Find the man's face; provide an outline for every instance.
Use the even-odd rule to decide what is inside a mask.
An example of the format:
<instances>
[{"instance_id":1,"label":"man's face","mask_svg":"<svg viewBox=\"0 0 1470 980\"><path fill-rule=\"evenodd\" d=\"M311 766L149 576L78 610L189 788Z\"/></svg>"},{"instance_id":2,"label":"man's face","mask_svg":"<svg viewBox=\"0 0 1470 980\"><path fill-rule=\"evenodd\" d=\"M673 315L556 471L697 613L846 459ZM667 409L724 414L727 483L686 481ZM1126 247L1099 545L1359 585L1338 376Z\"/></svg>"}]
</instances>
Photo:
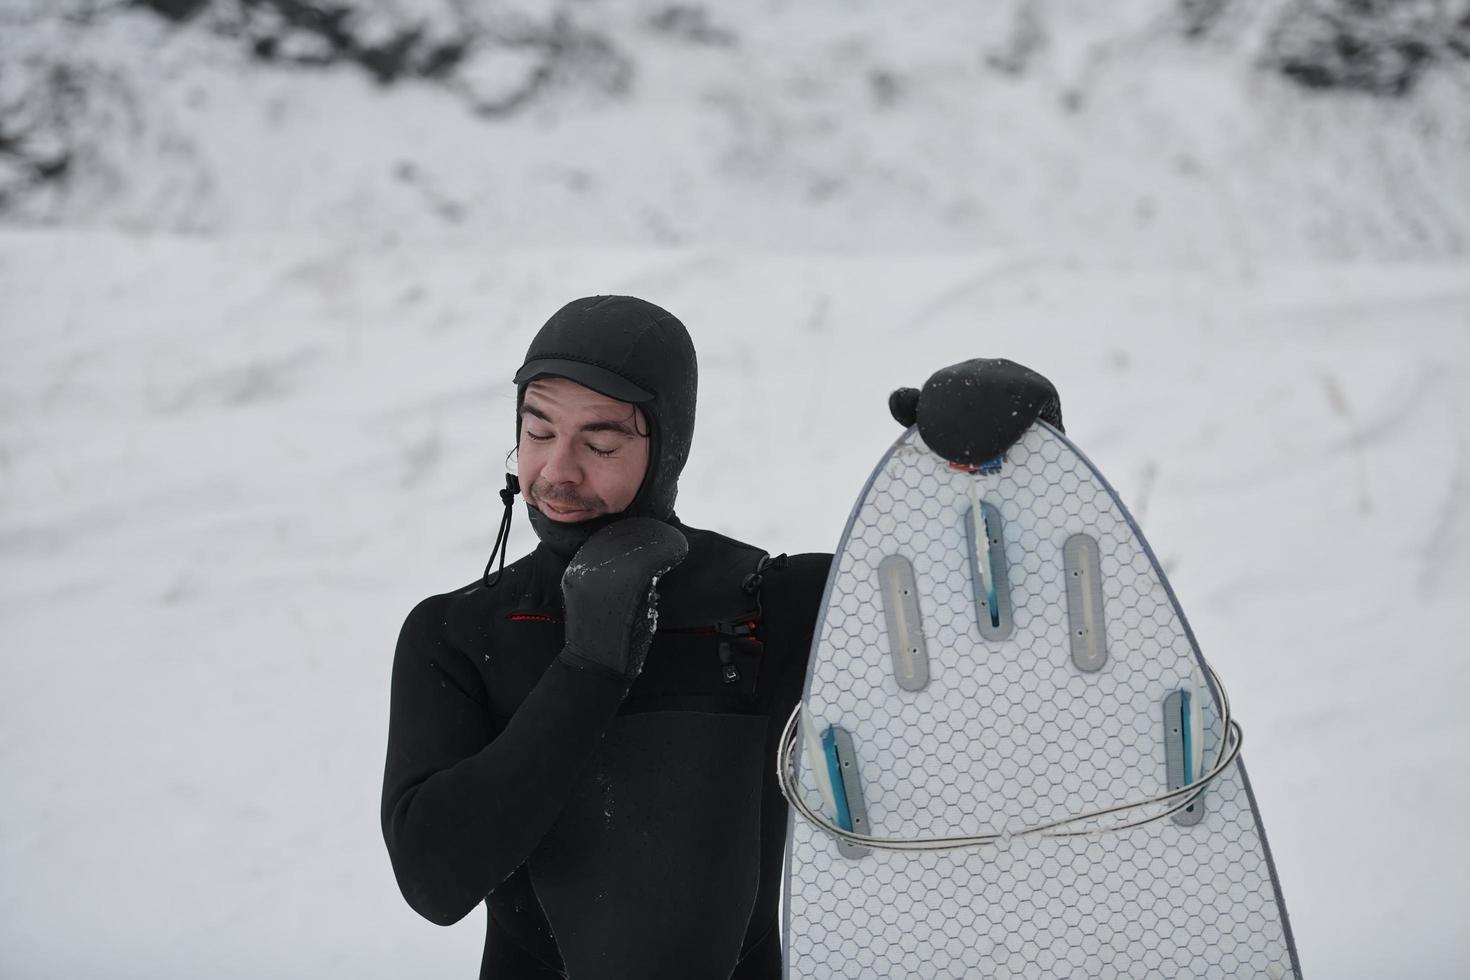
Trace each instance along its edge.
<instances>
[{"instance_id":1,"label":"man's face","mask_svg":"<svg viewBox=\"0 0 1470 980\"><path fill-rule=\"evenodd\" d=\"M641 484L649 458L648 428L642 411L632 404L612 399L565 378L542 378L528 384L521 409L521 436L518 451L518 477L527 501L555 521L578 522L624 510L633 500Z\"/></svg>"}]
</instances>

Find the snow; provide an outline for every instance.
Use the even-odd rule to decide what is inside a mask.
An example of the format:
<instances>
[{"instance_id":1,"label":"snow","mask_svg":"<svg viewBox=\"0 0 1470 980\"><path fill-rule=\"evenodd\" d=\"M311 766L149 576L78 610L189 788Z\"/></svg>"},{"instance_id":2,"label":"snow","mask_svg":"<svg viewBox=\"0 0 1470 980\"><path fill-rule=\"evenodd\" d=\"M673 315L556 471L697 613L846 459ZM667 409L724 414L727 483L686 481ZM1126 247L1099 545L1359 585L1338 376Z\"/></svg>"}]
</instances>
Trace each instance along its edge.
<instances>
[{"instance_id":1,"label":"snow","mask_svg":"<svg viewBox=\"0 0 1470 980\"><path fill-rule=\"evenodd\" d=\"M573 294L619 290L649 297L684 316L701 351L702 411L678 506L682 519L783 551L830 550L868 470L895 434L885 393L966 356L1005 355L1045 372L1061 389L1068 430L1133 506L1232 697L1306 968L1318 977L1457 976L1468 962L1460 925L1470 909L1460 818L1470 799L1456 772L1470 673L1458 644L1470 564L1465 421L1470 377L1470 281L1464 261L1257 268L1249 272L1106 267L951 252L884 257L716 249L518 252L387 244L365 249L333 240L8 230L0 234L3 387L0 756L7 792L0 818L0 973L9 976L375 976L472 974L483 929L477 915L445 932L416 918L397 894L379 834L377 811L393 640L416 600L477 579L497 527L499 475L514 432L512 374L538 322ZM511 560L534 541L518 503Z\"/></svg>"},{"instance_id":2,"label":"snow","mask_svg":"<svg viewBox=\"0 0 1470 980\"><path fill-rule=\"evenodd\" d=\"M1470 569L1470 134L1463 73L1432 74L1409 101L1303 93L1252 68L1247 57L1267 4L1203 46L1171 40L1155 4L933 5L923 17L898 18L880 4L769 3L656 26L648 3L572 4L569 15L636 66L631 91L615 97L574 76L523 113L491 125L428 83L380 89L360 73L267 69L202 29L166 29L140 10L14 26L46 5L0 0L0 103L62 59L83 67L71 134L81 133L75 183L21 200L0 227L0 977L471 977L484 935L479 914L445 930L416 917L397 892L377 823L391 660L400 623L419 599L478 580L494 540L514 422L513 374L536 327L570 297L631 292L678 312L692 330L701 364L700 414L677 513L774 552L830 551L873 463L897 434L886 394L967 357L1005 356L1041 371L1059 387L1068 433L1120 491L1161 558L1199 641L1229 690L1306 972L1315 978L1462 977L1470 970L1470 849L1460 831L1470 794L1459 773L1470 688L1463 624ZM484 61L463 80L489 99L513 89L520 62ZM535 541L518 502L509 560Z\"/></svg>"},{"instance_id":3,"label":"snow","mask_svg":"<svg viewBox=\"0 0 1470 980\"><path fill-rule=\"evenodd\" d=\"M397 19L449 40L462 19L483 36L453 82L406 81L385 89L352 65L330 71L276 67L249 58L247 42L206 28L223 14L177 28L140 9L68 18L27 11L37 0L0 0L0 105L30 107L14 128L75 151L67 185L17 199L15 222L212 233L428 236L502 247L668 245L888 252L939 248L1200 261L1423 258L1470 251L1470 120L1466 71L1453 66L1427 71L1410 100L1323 96L1257 67L1280 0L1239 0L1212 36L1188 42L1178 7L1155 0L1118 0L1114 4L932 1L918 18L879 4L829 0L708 8L700 29L672 29L663 0L529 1L522 12L416 0ZM526 91L523 110L482 121L473 109ZM351 3L369 11L362 28L374 38L388 29L391 5Z\"/></svg>"}]
</instances>

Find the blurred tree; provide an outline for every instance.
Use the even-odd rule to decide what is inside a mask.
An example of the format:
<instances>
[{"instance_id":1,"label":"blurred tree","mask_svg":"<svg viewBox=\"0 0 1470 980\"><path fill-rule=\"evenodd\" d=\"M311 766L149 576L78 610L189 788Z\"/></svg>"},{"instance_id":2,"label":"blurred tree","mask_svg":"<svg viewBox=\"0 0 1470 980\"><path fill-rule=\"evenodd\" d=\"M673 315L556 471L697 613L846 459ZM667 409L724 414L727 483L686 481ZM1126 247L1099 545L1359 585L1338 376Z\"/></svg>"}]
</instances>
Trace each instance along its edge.
<instances>
[{"instance_id":1,"label":"blurred tree","mask_svg":"<svg viewBox=\"0 0 1470 980\"><path fill-rule=\"evenodd\" d=\"M133 5L149 9L170 20L177 22L189 20L209 5L210 0L133 0Z\"/></svg>"},{"instance_id":2,"label":"blurred tree","mask_svg":"<svg viewBox=\"0 0 1470 980\"><path fill-rule=\"evenodd\" d=\"M1308 88L1355 90L1382 96L1406 96L1430 67L1446 61L1470 59L1470 0L1296 0L1285 7L1266 39L1263 62Z\"/></svg>"}]
</instances>

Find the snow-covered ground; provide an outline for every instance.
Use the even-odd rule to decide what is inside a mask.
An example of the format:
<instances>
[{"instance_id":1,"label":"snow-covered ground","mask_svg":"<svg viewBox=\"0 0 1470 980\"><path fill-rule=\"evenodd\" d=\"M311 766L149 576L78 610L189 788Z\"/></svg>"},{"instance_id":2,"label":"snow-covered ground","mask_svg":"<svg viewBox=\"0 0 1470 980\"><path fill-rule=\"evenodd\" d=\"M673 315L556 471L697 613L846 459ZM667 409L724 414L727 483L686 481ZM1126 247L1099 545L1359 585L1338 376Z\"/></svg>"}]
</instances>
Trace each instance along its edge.
<instances>
[{"instance_id":1,"label":"snow-covered ground","mask_svg":"<svg viewBox=\"0 0 1470 980\"><path fill-rule=\"evenodd\" d=\"M404 613L420 598L473 580L487 556L499 514L495 493L513 432L511 375L540 320L572 295L617 290L648 296L684 316L701 351L701 413L679 508L682 518L782 551L831 550L867 471L896 433L885 394L964 356L1005 355L1043 370L1062 391L1068 431L1119 488L1159 552L1204 649L1231 690L1305 967L1312 977L1463 977L1470 961L1462 926L1470 912L1463 820L1470 798L1459 772L1470 686L1462 620L1470 572L1470 270L1465 262L1167 269L1061 263L1044 254L919 253L863 257L712 249L515 252L326 240L17 231L0 232L0 772L0 975L13 978L473 976L483 930L477 915L446 931L418 919L399 897L379 835L378 802L392 647ZM512 559L534 541L521 511L513 528Z\"/></svg>"}]
</instances>

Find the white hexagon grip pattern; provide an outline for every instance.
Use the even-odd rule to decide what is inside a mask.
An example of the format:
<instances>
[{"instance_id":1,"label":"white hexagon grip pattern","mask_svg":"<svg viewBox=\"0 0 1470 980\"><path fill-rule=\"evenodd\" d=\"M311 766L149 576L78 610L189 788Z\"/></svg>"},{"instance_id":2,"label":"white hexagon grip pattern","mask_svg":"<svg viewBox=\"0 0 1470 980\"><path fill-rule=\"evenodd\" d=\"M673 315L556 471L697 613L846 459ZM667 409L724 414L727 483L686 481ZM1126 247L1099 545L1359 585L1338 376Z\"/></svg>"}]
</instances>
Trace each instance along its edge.
<instances>
[{"instance_id":1,"label":"white hexagon grip pattern","mask_svg":"<svg viewBox=\"0 0 1470 980\"><path fill-rule=\"evenodd\" d=\"M1188 752L1166 744L1165 699L1183 689L1202 710L1193 738L1194 773L1221 748L1220 703L1182 610L1135 522L1105 479L1061 432L1040 421L1011 448L998 472L962 472L931 452L911 427L880 461L851 514L828 580L806 684L802 723L849 732L871 835L889 838L964 836L1015 830L1164 793ZM1196 802L1204 812L1080 838L1016 837L995 845L922 853L859 849L862 857L843 857L833 838L793 812L788 841L784 967L788 978L1300 977L1300 969L1276 875L1242 760L1236 759ZM879 566L891 554L912 566L927 672L921 687L897 680ZM977 498L1004 526L991 529L996 552L976 562L965 523ZM823 798L801 745L796 767L804 801L822 811ZM1001 587L1009 589L1006 629L980 629ZM1097 550L1069 562L1064 552L1073 534L1089 535Z\"/></svg>"}]
</instances>

